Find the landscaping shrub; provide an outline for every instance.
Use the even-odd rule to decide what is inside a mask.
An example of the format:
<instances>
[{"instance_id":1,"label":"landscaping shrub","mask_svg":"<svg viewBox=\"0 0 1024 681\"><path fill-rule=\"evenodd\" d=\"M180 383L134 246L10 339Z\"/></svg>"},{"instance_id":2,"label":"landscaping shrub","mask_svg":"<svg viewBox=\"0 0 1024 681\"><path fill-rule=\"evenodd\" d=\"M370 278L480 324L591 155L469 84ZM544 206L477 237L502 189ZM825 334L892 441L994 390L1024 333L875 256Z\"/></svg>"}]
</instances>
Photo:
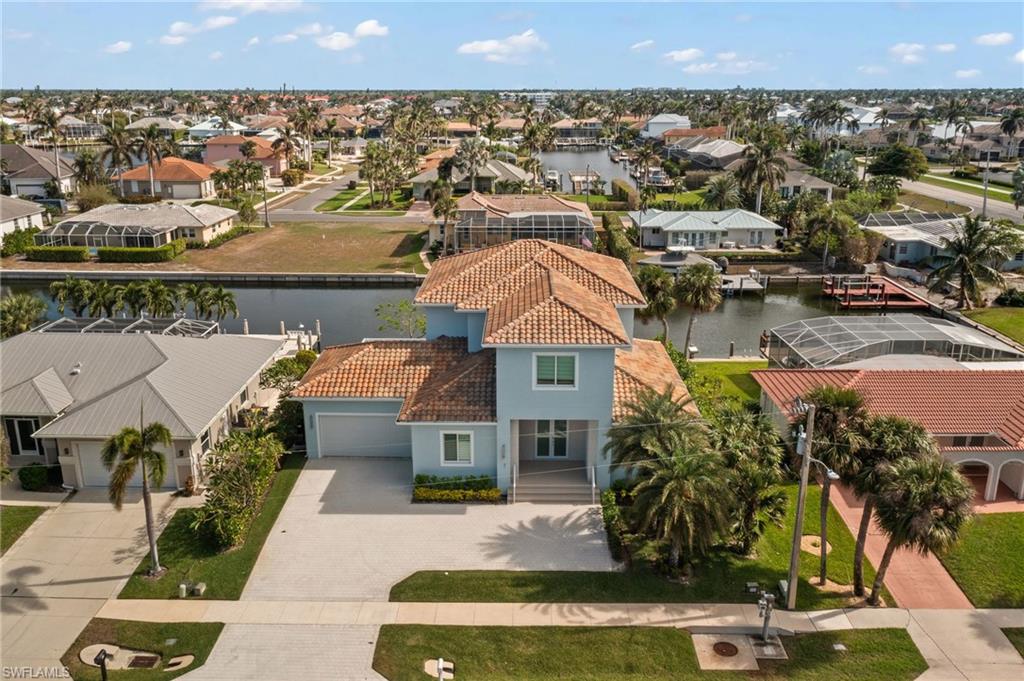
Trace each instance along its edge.
<instances>
[{"instance_id":1,"label":"landscaping shrub","mask_svg":"<svg viewBox=\"0 0 1024 681\"><path fill-rule=\"evenodd\" d=\"M281 172L282 183L286 187L292 187L301 184L305 176L305 172L301 169L293 167Z\"/></svg>"},{"instance_id":2,"label":"landscaping shrub","mask_svg":"<svg viewBox=\"0 0 1024 681\"><path fill-rule=\"evenodd\" d=\"M732 265L765 262L794 262L813 261L814 258L800 251L794 252L769 252L753 250L733 251L708 251L701 254L713 260L724 255L728 257L727 263Z\"/></svg>"},{"instance_id":3,"label":"landscaping shrub","mask_svg":"<svg viewBox=\"0 0 1024 681\"><path fill-rule=\"evenodd\" d=\"M18 477L23 489L27 491L40 491L46 486L48 478L47 467L40 463L32 463L19 469L18 473Z\"/></svg>"},{"instance_id":4,"label":"landscaping shrub","mask_svg":"<svg viewBox=\"0 0 1024 681\"><path fill-rule=\"evenodd\" d=\"M602 201L600 202L595 202L592 204L594 212L603 211L616 211L623 212L629 210L629 206L627 202L623 201Z\"/></svg>"},{"instance_id":5,"label":"landscaping shrub","mask_svg":"<svg viewBox=\"0 0 1024 681\"><path fill-rule=\"evenodd\" d=\"M192 249L199 249L214 248L241 236L255 232L261 228L245 224L239 224L234 226L229 230L218 235L206 243L191 242L187 243L187 248Z\"/></svg>"},{"instance_id":6,"label":"landscaping shrub","mask_svg":"<svg viewBox=\"0 0 1024 681\"><path fill-rule=\"evenodd\" d=\"M628 560L628 553L624 536L627 532L627 527L618 504L616 492L612 489L606 489L601 495L601 506L603 519L610 551L613 558L617 561L623 561Z\"/></svg>"},{"instance_id":7,"label":"landscaping shrub","mask_svg":"<svg viewBox=\"0 0 1024 681\"><path fill-rule=\"evenodd\" d=\"M1024 307L1024 290L1018 289L1008 289L995 298L995 302L999 305L1010 307Z\"/></svg>"},{"instance_id":8,"label":"landscaping shrub","mask_svg":"<svg viewBox=\"0 0 1024 681\"><path fill-rule=\"evenodd\" d=\"M2 248L0 255L6 257L17 254L23 254L30 248L34 246L34 235L42 231L36 227L31 227L24 229L20 229L5 235Z\"/></svg>"},{"instance_id":9,"label":"landscaping shrub","mask_svg":"<svg viewBox=\"0 0 1024 681\"><path fill-rule=\"evenodd\" d=\"M177 239L163 246L153 248L147 247L102 247L97 249L97 255L100 262L146 263L163 262L171 261L185 250L187 242L183 239Z\"/></svg>"},{"instance_id":10,"label":"landscaping shrub","mask_svg":"<svg viewBox=\"0 0 1024 681\"><path fill-rule=\"evenodd\" d=\"M26 258L31 261L48 262L87 262L89 259L89 252L87 247L81 246L31 246L25 250Z\"/></svg>"},{"instance_id":11,"label":"landscaping shrub","mask_svg":"<svg viewBox=\"0 0 1024 681\"><path fill-rule=\"evenodd\" d=\"M413 501L421 503L454 503L477 502L498 503L501 499L501 490L497 488L492 488L484 490L458 490L436 489L425 487L415 487L413 493Z\"/></svg>"},{"instance_id":12,"label":"landscaping shrub","mask_svg":"<svg viewBox=\"0 0 1024 681\"><path fill-rule=\"evenodd\" d=\"M144 204L157 203L161 201L163 197L157 196L151 196L147 194L137 194L124 196L119 198L119 203L126 204Z\"/></svg>"},{"instance_id":13,"label":"landscaping shrub","mask_svg":"<svg viewBox=\"0 0 1024 681\"><path fill-rule=\"evenodd\" d=\"M443 476L419 474L414 477L414 486L422 486L434 489L456 491L477 491L490 489L495 487L495 480L491 477L486 475L472 476Z\"/></svg>"},{"instance_id":14,"label":"landscaping shrub","mask_svg":"<svg viewBox=\"0 0 1024 681\"><path fill-rule=\"evenodd\" d=\"M639 205L639 195L635 188L626 181L618 178L611 181L611 189L613 197L618 201L626 203L629 210L636 210Z\"/></svg>"},{"instance_id":15,"label":"landscaping shrub","mask_svg":"<svg viewBox=\"0 0 1024 681\"><path fill-rule=\"evenodd\" d=\"M84 212L88 211L103 205L109 204L114 202L115 198L110 189L107 185L83 185L78 188L75 198L80 210Z\"/></svg>"},{"instance_id":16,"label":"landscaping shrub","mask_svg":"<svg viewBox=\"0 0 1024 681\"><path fill-rule=\"evenodd\" d=\"M285 451L281 441L273 435L262 435L235 430L216 446L208 461L209 478L205 502L197 511L191 529L206 533L217 546L225 549L241 544L262 507L266 495L272 484L279 460Z\"/></svg>"},{"instance_id":17,"label":"landscaping shrub","mask_svg":"<svg viewBox=\"0 0 1024 681\"><path fill-rule=\"evenodd\" d=\"M687 172L684 178L684 186L689 191L694 191L703 188L711 178L719 173L708 171L695 170Z\"/></svg>"}]
</instances>

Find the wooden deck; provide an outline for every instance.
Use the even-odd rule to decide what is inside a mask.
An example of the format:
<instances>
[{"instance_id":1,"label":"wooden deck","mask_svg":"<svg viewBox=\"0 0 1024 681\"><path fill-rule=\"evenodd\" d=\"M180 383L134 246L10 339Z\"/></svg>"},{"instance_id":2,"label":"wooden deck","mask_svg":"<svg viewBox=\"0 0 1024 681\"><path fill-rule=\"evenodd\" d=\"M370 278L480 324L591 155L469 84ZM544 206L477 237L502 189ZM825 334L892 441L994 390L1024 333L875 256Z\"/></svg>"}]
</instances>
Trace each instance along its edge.
<instances>
[{"instance_id":1,"label":"wooden deck","mask_svg":"<svg viewBox=\"0 0 1024 681\"><path fill-rule=\"evenodd\" d=\"M884 277L863 276L849 277L832 276L824 279L822 287L823 295L834 298L843 309L883 309L926 310L930 308L929 302L889 279Z\"/></svg>"}]
</instances>

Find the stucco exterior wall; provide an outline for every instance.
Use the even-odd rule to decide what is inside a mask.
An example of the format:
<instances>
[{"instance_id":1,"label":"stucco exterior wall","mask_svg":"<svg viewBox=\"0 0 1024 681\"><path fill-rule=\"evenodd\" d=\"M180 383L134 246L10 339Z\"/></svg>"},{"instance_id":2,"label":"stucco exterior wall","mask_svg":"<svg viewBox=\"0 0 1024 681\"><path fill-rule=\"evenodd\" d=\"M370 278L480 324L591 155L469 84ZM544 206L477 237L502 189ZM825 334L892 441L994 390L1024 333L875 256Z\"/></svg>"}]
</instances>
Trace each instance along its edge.
<instances>
[{"instance_id":1,"label":"stucco exterior wall","mask_svg":"<svg viewBox=\"0 0 1024 681\"><path fill-rule=\"evenodd\" d=\"M497 476L497 467L496 427L492 424L476 425L452 424L424 424L410 426L412 433L413 473L444 476L484 475ZM471 433L473 457L472 465L454 465L442 463L441 434L445 432Z\"/></svg>"},{"instance_id":2,"label":"stucco exterior wall","mask_svg":"<svg viewBox=\"0 0 1024 681\"><path fill-rule=\"evenodd\" d=\"M317 414L393 414L397 417L402 405L402 400L371 400L328 399L310 400L300 400L303 406L307 458L320 458L317 439Z\"/></svg>"}]
</instances>

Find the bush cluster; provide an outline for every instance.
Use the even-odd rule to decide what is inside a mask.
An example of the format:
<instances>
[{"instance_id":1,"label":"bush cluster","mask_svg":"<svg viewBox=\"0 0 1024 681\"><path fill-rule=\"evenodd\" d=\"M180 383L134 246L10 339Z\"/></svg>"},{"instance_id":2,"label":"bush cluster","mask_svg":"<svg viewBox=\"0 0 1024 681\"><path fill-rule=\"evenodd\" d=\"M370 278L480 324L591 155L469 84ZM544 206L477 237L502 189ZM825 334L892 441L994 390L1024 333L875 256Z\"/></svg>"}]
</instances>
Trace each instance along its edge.
<instances>
[{"instance_id":1,"label":"bush cluster","mask_svg":"<svg viewBox=\"0 0 1024 681\"><path fill-rule=\"evenodd\" d=\"M304 180L305 172L301 169L295 167L282 171L281 176L283 184L286 187L298 186Z\"/></svg>"},{"instance_id":2,"label":"bush cluster","mask_svg":"<svg viewBox=\"0 0 1024 681\"><path fill-rule=\"evenodd\" d=\"M474 502L486 502L495 503L501 500L501 490L495 486L495 480L491 477L486 475L472 476L444 476L417 474L414 479L413 502L453 503Z\"/></svg>"},{"instance_id":3,"label":"bush cluster","mask_svg":"<svg viewBox=\"0 0 1024 681\"><path fill-rule=\"evenodd\" d=\"M717 172L696 170L687 172L684 178L684 186L688 191L692 191L703 188L708 182L710 178L718 174Z\"/></svg>"},{"instance_id":4,"label":"bush cluster","mask_svg":"<svg viewBox=\"0 0 1024 681\"><path fill-rule=\"evenodd\" d=\"M639 195L635 188L626 181L618 178L611 181L611 186L612 194L616 201L625 202L629 210L636 210L639 205Z\"/></svg>"},{"instance_id":5,"label":"bush cluster","mask_svg":"<svg viewBox=\"0 0 1024 681\"><path fill-rule=\"evenodd\" d=\"M18 470L18 477L23 489L27 491L40 491L46 486L48 477L46 465L38 463L32 463L23 467Z\"/></svg>"},{"instance_id":6,"label":"bush cluster","mask_svg":"<svg viewBox=\"0 0 1024 681\"><path fill-rule=\"evenodd\" d=\"M100 262L150 263L171 261L185 250L187 242L183 239L177 239L162 246L153 248L147 247L102 247L97 249L97 255Z\"/></svg>"},{"instance_id":7,"label":"bush cluster","mask_svg":"<svg viewBox=\"0 0 1024 681\"><path fill-rule=\"evenodd\" d=\"M999 305L1010 307L1024 307L1024 290L1018 289L1007 289L998 296L996 297L995 302Z\"/></svg>"},{"instance_id":8,"label":"bush cluster","mask_svg":"<svg viewBox=\"0 0 1024 681\"><path fill-rule=\"evenodd\" d=\"M186 245L190 249L199 249L214 248L221 245L226 242L241 236L255 232L259 228L244 224L239 224L234 226L229 230L218 235L206 243L191 242Z\"/></svg>"},{"instance_id":9,"label":"bush cluster","mask_svg":"<svg viewBox=\"0 0 1024 681\"><path fill-rule=\"evenodd\" d=\"M614 560L622 562L628 559L625 536L628 531L627 525L623 519L621 510L618 504L615 489L606 489L601 495L601 510L610 551Z\"/></svg>"},{"instance_id":10,"label":"bush cluster","mask_svg":"<svg viewBox=\"0 0 1024 681\"><path fill-rule=\"evenodd\" d=\"M23 254L34 245L34 235L42 231L36 227L31 227L24 229L20 229L5 235L0 255L6 257L17 254Z\"/></svg>"},{"instance_id":11,"label":"bush cluster","mask_svg":"<svg viewBox=\"0 0 1024 681\"><path fill-rule=\"evenodd\" d=\"M144 204L157 203L161 201L163 197L157 196L151 196L147 194L136 194L134 195L129 195L123 196L118 199L118 202L124 204Z\"/></svg>"},{"instance_id":12,"label":"bush cluster","mask_svg":"<svg viewBox=\"0 0 1024 681\"><path fill-rule=\"evenodd\" d=\"M89 252L87 247L83 246L33 246L26 248L25 253L27 259L31 261L48 262L87 262L89 259Z\"/></svg>"}]
</instances>

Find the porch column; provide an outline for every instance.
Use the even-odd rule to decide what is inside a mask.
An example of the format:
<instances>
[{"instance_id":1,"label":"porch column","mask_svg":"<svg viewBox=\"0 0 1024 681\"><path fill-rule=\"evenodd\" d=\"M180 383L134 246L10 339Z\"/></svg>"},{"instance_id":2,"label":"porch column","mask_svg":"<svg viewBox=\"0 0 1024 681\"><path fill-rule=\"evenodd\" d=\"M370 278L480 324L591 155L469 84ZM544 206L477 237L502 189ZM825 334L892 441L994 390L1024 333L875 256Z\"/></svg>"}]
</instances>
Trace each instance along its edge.
<instances>
[{"instance_id":1,"label":"porch column","mask_svg":"<svg viewBox=\"0 0 1024 681\"><path fill-rule=\"evenodd\" d=\"M999 482L999 470L991 464L988 464L988 475L986 481L986 485L984 497L985 501L992 501L996 499Z\"/></svg>"}]
</instances>

